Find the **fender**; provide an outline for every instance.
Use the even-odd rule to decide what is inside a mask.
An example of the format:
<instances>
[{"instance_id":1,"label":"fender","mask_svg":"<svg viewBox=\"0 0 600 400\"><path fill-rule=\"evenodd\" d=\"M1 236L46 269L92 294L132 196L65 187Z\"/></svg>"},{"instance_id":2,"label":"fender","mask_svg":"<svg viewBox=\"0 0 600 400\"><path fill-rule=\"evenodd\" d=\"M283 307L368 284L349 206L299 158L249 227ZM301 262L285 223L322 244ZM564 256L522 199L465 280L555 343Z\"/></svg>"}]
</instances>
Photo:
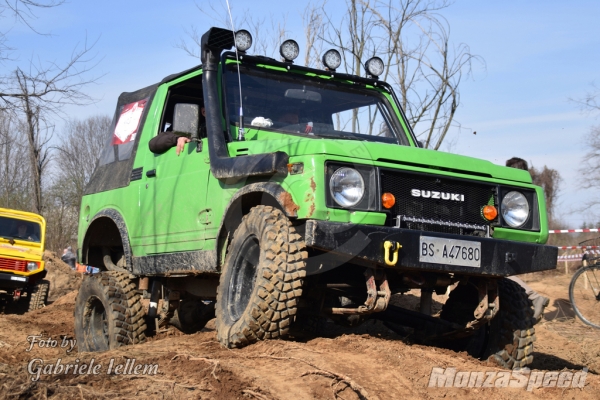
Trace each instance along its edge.
<instances>
[{"instance_id":1,"label":"fender","mask_svg":"<svg viewBox=\"0 0 600 400\"><path fill-rule=\"evenodd\" d=\"M281 209L288 218L296 218L299 207L293 200L291 194L282 188L280 184L273 182L259 182L247 185L235 193L227 205L223 214L218 231L216 248L217 254L217 262L219 267L224 260L227 243L233 233L237 228L243 217L250 209L253 206L257 204L264 204L276 206ZM263 196L263 194L269 195L265 202L262 198L245 201L251 195ZM272 204L267 203L272 202Z\"/></svg>"},{"instance_id":2,"label":"fender","mask_svg":"<svg viewBox=\"0 0 600 400\"><path fill-rule=\"evenodd\" d=\"M83 243L82 256L82 261L89 262L89 254L90 240L92 240L92 234L99 229L102 230L102 223L101 219L106 219L111 221L117 229L120 237L120 243L116 242L114 237L106 237L98 244L105 246L122 246L125 257L126 265L127 270L132 271L132 262L133 256L130 243L126 224L122 215L117 210L108 208L110 209L104 209L97 213L92 219L87 229ZM90 232L90 227L95 226L94 232ZM97 227L98 223L101 226Z\"/></svg>"}]
</instances>

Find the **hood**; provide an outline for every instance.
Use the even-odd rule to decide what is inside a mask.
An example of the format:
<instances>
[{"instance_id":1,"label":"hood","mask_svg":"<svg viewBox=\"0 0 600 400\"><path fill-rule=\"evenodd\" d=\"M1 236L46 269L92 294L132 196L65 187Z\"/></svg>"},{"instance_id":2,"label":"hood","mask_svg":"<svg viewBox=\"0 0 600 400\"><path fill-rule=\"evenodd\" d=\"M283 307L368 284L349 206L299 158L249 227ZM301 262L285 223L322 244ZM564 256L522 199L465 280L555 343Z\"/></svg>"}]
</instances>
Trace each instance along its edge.
<instances>
[{"instance_id":1,"label":"hood","mask_svg":"<svg viewBox=\"0 0 600 400\"><path fill-rule=\"evenodd\" d=\"M368 164L381 162L395 164L399 166L415 167L433 170L457 173L479 177L500 179L528 184L532 183L531 177L528 171L497 165L489 161L476 158L420 148L391 144L353 140L318 139L314 138L308 139L292 136L281 138L281 134L278 139L272 139L230 143L231 153L247 149L255 154L259 153L279 151L287 153L290 157L315 154L324 154L366 160ZM254 145L249 143L256 143L257 150L253 149Z\"/></svg>"},{"instance_id":2,"label":"hood","mask_svg":"<svg viewBox=\"0 0 600 400\"><path fill-rule=\"evenodd\" d=\"M10 258L21 259L25 259L33 261L41 261L43 254L43 250L40 243L33 243L25 245L19 244L12 244L7 240L0 238L0 256L4 256Z\"/></svg>"}]
</instances>

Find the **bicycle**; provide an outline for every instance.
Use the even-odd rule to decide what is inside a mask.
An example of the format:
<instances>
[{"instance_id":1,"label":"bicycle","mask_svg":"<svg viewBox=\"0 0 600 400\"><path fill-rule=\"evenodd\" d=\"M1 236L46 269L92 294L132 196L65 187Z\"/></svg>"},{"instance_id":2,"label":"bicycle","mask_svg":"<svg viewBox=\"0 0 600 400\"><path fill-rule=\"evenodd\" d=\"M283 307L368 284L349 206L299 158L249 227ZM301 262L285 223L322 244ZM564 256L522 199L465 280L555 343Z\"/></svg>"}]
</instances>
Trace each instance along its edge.
<instances>
[{"instance_id":1,"label":"bicycle","mask_svg":"<svg viewBox=\"0 0 600 400\"><path fill-rule=\"evenodd\" d=\"M569 287L569 298L575 314L586 324L596 328L600 329L600 257L591 258L587 258L585 254L583 261L583 267L578 270L572 278ZM588 265L589 261L593 263Z\"/></svg>"}]
</instances>

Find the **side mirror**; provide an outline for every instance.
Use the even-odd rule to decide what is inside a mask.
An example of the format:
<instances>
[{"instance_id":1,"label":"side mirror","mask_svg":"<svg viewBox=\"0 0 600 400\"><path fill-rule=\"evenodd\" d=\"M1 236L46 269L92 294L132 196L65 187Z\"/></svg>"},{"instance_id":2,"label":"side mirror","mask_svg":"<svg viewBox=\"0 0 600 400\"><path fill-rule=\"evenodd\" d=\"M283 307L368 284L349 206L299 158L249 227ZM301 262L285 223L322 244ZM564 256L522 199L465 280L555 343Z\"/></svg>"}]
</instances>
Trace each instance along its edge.
<instances>
[{"instance_id":1,"label":"side mirror","mask_svg":"<svg viewBox=\"0 0 600 400\"><path fill-rule=\"evenodd\" d=\"M197 139L198 135L200 107L196 104L179 103L175 105L173 121L173 131L188 134L193 139Z\"/></svg>"},{"instance_id":2,"label":"side mirror","mask_svg":"<svg viewBox=\"0 0 600 400\"><path fill-rule=\"evenodd\" d=\"M420 148L424 148L424 145L422 141L417 141L417 146Z\"/></svg>"}]
</instances>

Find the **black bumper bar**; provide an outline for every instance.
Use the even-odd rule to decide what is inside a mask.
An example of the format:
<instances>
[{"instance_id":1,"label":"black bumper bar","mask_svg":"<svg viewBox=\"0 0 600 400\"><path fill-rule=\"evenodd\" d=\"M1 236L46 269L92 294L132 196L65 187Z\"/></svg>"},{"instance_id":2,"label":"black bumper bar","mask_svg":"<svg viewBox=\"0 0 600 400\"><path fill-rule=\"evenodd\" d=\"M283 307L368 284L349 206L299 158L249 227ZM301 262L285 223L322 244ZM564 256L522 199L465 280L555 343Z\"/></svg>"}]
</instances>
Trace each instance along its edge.
<instances>
[{"instance_id":1,"label":"black bumper bar","mask_svg":"<svg viewBox=\"0 0 600 400\"><path fill-rule=\"evenodd\" d=\"M508 276L540 271L556 269L558 248L553 246L477 237L456 235L368 225L361 225L312 220L306 222L305 242L308 246L347 257L357 258L365 262L377 264L383 267L399 269L416 269L422 271L457 273L469 275ZM481 267L475 267L419 262L421 236L476 242L481 242ZM387 266L384 257L384 241L394 241L403 245L398 254L398 260L394 267Z\"/></svg>"},{"instance_id":2,"label":"black bumper bar","mask_svg":"<svg viewBox=\"0 0 600 400\"><path fill-rule=\"evenodd\" d=\"M5 289L19 289L24 288L28 285L29 281L29 277L8 273L0 273L0 290Z\"/></svg>"}]
</instances>

